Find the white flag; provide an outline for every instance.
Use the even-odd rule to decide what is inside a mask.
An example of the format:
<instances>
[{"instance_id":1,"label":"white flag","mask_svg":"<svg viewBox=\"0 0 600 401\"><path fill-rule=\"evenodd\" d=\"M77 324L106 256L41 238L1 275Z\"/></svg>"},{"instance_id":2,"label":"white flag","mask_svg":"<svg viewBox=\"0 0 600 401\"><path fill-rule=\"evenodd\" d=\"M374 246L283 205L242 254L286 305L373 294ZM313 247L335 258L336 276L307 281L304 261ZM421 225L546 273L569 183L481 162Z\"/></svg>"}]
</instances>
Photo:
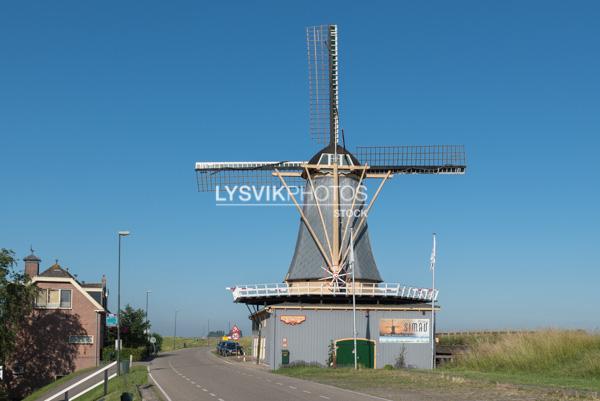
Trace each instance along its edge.
<instances>
[{"instance_id":1,"label":"white flag","mask_svg":"<svg viewBox=\"0 0 600 401\"><path fill-rule=\"evenodd\" d=\"M436 256L436 235L434 232L433 237L433 246L430 258L430 270L435 270Z\"/></svg>"}]
</instances>

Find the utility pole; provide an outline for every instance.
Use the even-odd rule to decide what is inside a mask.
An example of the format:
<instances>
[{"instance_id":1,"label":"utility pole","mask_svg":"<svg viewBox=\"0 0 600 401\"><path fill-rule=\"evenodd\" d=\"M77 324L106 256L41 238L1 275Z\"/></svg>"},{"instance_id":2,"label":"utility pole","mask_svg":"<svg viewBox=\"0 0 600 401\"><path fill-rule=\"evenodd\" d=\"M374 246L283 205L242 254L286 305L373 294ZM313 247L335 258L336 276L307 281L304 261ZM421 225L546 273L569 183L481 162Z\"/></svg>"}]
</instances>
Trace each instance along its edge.
<instances>
[{"instance_id":1,"label":"utility pole","mask_svg":"<svg viewBox=\"0 0 600 401\"><path fill-rule=\"evenodd\" d=\"M122 346L121 345L121 301L120 303L121 297L121 238L130 235L130 231L119 231L118 234L118 285L117 296L118 300L117 311L117 354L117 375L121 375L121 368L120 355Z\"/></svg>"},{"instance_id":2,"label":"utility pole","mask_svg":"<svg viewBox=\"0 0 600 401\"><path fill-rule=\"evenodd\" d=\"M356 300L355 293L356 289L355 282L355 272L354 239L353 226L350 231L350 257L349 259L351 268L352 276L352 291L353 313L353 331L354 353L354 369L357 370L358 368L357 343L356 315Z\"/></svg>"},{"instance_id":3,"label":"utility pole","mask_svg":"<svg viewBox=\"0 0 600 401\"><path fill-rule=\"evenodd\" d=\"M146 293L146 305L145 314L147 338L151 337L150 336L149 323L148 317L149 313L148 308L149 308L149 304L148 299L149 301L149 294L153 291L147 290Z\"/></svg>"},{"instance_id":4,"label":"utility pole","mask_svg":"<svg viewBox=\"0 0 600 401\"><path fill-rule=\"evenodd\" d=\"M173 350L175 351L176 346L177 328L177 317L179 310L176 310L175 313L174 324L174 328L173 345Z\"/></svg>"},{"instance_id":5,"label":"utility pole","mask_svg":"<svg viewBox=\"0 0 600 401\"><path fill-rule=\"evenodd\" d=\"M432 354L432 358L431 365L432 369L435 369L436 354L435 347L435 275L436 253L436 235L437 234L433 233L433 242L432 251L430 259L430 269L432 273L432 292L431 313L432 317L431 322L432 340L431 344Z\"/></svg>"}]
</instances>

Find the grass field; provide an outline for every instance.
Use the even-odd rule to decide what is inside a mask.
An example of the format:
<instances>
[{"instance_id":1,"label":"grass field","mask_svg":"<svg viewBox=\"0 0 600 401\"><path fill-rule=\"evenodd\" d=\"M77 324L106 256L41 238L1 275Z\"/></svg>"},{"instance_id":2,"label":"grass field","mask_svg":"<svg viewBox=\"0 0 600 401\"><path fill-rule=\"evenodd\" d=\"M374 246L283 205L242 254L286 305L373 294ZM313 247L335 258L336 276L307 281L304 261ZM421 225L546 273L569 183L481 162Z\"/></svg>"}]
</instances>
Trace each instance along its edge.
<instances>
[{"instance_id":1,"label":"grass field","mask_svg":"<svg viewBox=\"0 0 600 401\"><path fill-rule=\"evenodd\" d=\"M177 349L189 348L207 346L208 344L208 340L197 337L177 337L175 343L175 348L173 341L173 336L164 336L162 346L162 351L171 351ZM217 339L210 339L211 344L216 344Z\"/></svg>"},{"instance_id":2,"label":"grass field","mask_svg":"<svg viewBox=\"0 0 600 401\"><path fill-rule=\"evenodd\" d=\"M163 342L162 351L168 352L177 349L209 346L208 340L200 338L181 337L177 337L175 343L175 347L173 347L173 337L171 336L169 337L164 337ZM252 337L242 337L239 341L245 351L247 355L250 355L252 350L251 343L252 345ZM214 348L220 339L214 338L210 338L210 347Z\"/></svg>"},{"instance_id":3,"label":"grass field","mask_svg":"<svg viewBox=\"0 0 600 401\"><path fill-rule=\"evenodd\" d=\"M531 333L508 334L499 336L475 336L461 340L461 344L469 346L469 351L456 358L455 362L443 368L444 371L463 374L468 377L500 381L507 381L528 384L561 386L600 391L600 335L577 331L544 330Z\"/></svg>"},{"instance_id":4,"label":"grass field","mask_svg":"<svg viewBox=\"0 0 600 401\"><path fill-rule=\"evenodd\" d=\"M445 340L442 345L458 345L468 350L453 363L432 371L406 370L355 370L343 368L335 369L312 367L297 367L280 369L276 373L310 380L393 399L401 392L426 393L435 398L454 400L470 399L473 392L491 400L511 399L507 394L518 399L569 399L573 397L594 398L600 390L600 335L577 331L543 330L534 333L466 335Z\"/></svg>"}]
</instances>

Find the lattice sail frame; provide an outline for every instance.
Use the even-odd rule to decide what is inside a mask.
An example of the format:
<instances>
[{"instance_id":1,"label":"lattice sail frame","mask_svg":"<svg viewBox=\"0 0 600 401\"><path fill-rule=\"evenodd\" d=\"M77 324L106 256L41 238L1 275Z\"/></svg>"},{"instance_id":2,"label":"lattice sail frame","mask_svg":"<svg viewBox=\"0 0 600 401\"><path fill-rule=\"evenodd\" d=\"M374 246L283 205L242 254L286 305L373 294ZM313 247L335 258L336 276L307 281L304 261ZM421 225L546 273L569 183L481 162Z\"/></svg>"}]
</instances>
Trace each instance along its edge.
<instances>
[{"instance_id":1,"label":"lattice sail frame","mask_svg":"<svg viewBox=\"0 0 600 401\"><path fill-rule=\"evenodd\" d=\"M318 144L325 145L333 142L338 143L339 129L339 70L337 25L322 25L307 28L307 49L309 89L309 129L311 138Z\"/></svg>"}]
</instances>

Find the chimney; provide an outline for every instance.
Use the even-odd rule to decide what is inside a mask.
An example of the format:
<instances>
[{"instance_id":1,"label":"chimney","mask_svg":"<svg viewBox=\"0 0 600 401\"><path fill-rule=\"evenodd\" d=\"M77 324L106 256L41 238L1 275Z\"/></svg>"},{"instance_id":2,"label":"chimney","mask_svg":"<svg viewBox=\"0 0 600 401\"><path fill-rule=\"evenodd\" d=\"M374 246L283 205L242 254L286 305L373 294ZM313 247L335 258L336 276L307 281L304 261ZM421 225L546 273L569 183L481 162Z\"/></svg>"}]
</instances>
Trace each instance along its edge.
<instances>
[{"instance_id":1,"label":"chimney","mask_svg":"<svg viewBox=\"0 0 600 401\"><path fill-rule=\"evenodd\" d=\"M25 267L24 270L25 274L31 278L35 276L39 275L39 267L41 260L41 259L36 256L33 252L33 249L31 249L31 254L23 259L25 263Z\"/></svg>"}]
</instances>

